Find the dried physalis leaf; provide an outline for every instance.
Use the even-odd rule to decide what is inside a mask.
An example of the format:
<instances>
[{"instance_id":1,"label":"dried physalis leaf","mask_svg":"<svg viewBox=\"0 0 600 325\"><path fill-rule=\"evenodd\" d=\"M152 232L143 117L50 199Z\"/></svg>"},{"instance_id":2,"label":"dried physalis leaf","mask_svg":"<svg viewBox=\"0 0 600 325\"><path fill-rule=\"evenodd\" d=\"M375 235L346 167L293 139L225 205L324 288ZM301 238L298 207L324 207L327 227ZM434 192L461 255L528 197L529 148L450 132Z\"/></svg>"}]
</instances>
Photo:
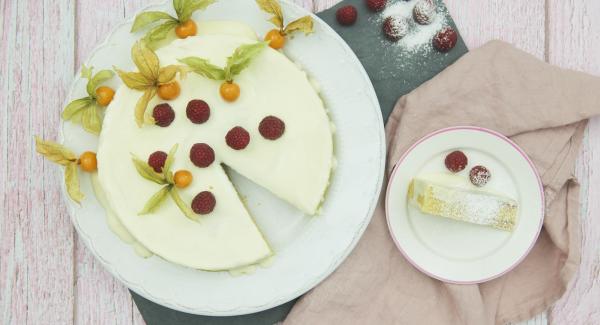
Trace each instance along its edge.
<instances>
[{"instance_id":1,"label":"dried physalis leaf","mask_svg":"<svg viewBox=\"0 0 600 325\"><path fill-rule=\"evenodd\" d=\"M204 10L210 5L216 2L216 0L174 0L173 3L180 22L185 22L190 19L193 13L198 10Z\"/></svg>"},{"instance_id":2,"label":"dried physalis leaf","mask_svg":"<svg viewBox=\"0 0 600 325\"><path fill-rule=\"evenodd\" d=\"M76 163L72 163L67 165L65 169L65 183L68 194L73 201L80 203L84 198L84 194L81 192L78 171Z\"/></svg>"},{"instance_id":3,"label":"dried physalis leaf","mask_svg":"<svg viewBox=\"0 0 600 325\"><path fill-rule=\"evenodd\" d=\"M167 185L163 187L160 190L152 196L145 205L143 209L139 213L139 215L143 215L148 214L154 212L167 197L171 188L171 185Z\"/></svg>"},{"instance_id":4,"label":"dried physalis leaf","mask_svg":"<svg viewBox=\"0 0 600 325\"><path fill-rule=\"evenodd\" d=\"M87 67L86 65L82 65L81 70L81 77L84 78L88 79L88 80L92 78L93 68L94 67Z\"/></svg>"},{"instance_id":5,"label":"dried physalis leaf","mask_svg":"<svg viewBox=\"0 0 600 325\"><path fill-rule=\"evenodd\" d=\"M88 96L83 98L77 99L71 102L66 106L61 115L64 120L74 123L81 124L86 131L97 135L100 133L102 127L103 113L98 104L98 100L96 92L100 85L114 76L113 72L109 70L102 70L95 74L93 74L93 67L88 67L83 65L81 69L81 77L88 79L86 89ZM112 99L112 96L104 104L108 105ZM108 88L108 92L113 90L107 87L102 88Z\"/></svg>"},{"instance_id":6,"label":"dried physalis leaf","mask_svg":"<svg viewBox=\"0 0 600 325\"><path fill-rule=\"evenodd\" d=\"M138 72L126 72L119 69L115 67L115 71L116 71L123 82L128 88L142 91L150 87L154 86L153 80L148 80L145 76Z\"/></svg>"},{"instance_id":7,"label":"dried physalis leaf","mask_svg":"<svg viewBox=\"0 0 600 325\"><path fill-rule=\"evenodd\" d=\"M49 160L59 164L65 167L65 183L67 192L73 201L80 203L84 196L80 190L77 166L77 157L72 151L57 143L49 141L45 141L36 136L35 138L36 144L36 151Z\"/></svg>"},{"instance_id":8,"label":"dried physalis leaf","mask_svg":"<svg viewBox=\"0 0 600 325\"><path fill-rule=\"evenodd\" d=\"M256 0L256 2L260 8L262 10L267 13L271 14L273 16L268 20L276 26L282 31L284 27L283 13L280 5L278 0Z\"/></svg>"},{"instance_id":9,"label":"dried physalis leaf","mask_svg":"<svg viewBox=\"0 0 600 325\"><path fill-rule=\"evenodd\" d=\"M155 194L150 198L139 215L151 213L157 209L164 201L167 195L171 196L175 203L185 216L196 221L198 220L197 216L188 205L187 206L181 198L175 186L171 169L174 161L175 154L178 148L178 144L175 144L169 152L161 173L156 173L152 167L146 162L138 158L134 154L132 158L134 165L139 174L144 178L160 185L165 185Z\"/></svg>"},{"instance_id":10,"label":"dried physalis leaf","mask_svg":"<svg viewBox=\"0 0 600 325\"><path fill-rule=\"evenodd\" d=\"M232 81L234 76L238 75L243 70L250 65L251 61L267 47L267 42L259 42L252 44L242 45L235 50L232 56L228 57L227 61L227 65L225 68L225 81Z\"/></svg>"},{"instance_id":11,"label":"dried physalis leaf","mask_svg":"<svg viewBox=\"0 0 600 325\"><path fill-rule=\"evenodd\" d=\"M159 84L163 84L171 82L176 78L177 74L178 73L179 73L181 80L185 78L187 73L187 69L185 67L178 65L171 65L164 67L160 68L159 73L158 82Z\"/></svg>"},{"instance_id":12,"label":"dried physalis leaf","mask_svg":"<svg viewBox=\"0 0 600 325\"><path fill-rule=\"evenodd\" d=\"M313 22L312 17L308 16L304 16L290 23L284 28L284 32L285 34L289 34L298 31L304 32L306 36L307 35L313 32Z\"/></svg>"},{"instance_id":13,"label":"dried physalis leaf","mask_svg":"<svg viewBox=\"0 0 600 325\"><path fill-rule=\"evenodd\" d=\"M57 143L49 141L45 141L40 138L36 136L35 138L36 144L36 151L41 154L48 159L52 161L61 165L66 166L72 163L76 163L77 159L76 155L71 151L63 146Z\"/></svg>"},{"instance_id":14,"label":"dried physalis leaf","mask_svg":"<svg viewBox=\"0 0 600 325\"><path fill-rule=\"evenodd\" d=\"M301 17L285 26L282 10L278 0L256 0L257 3L262 10L273 15L269 20L271 22L279 29L272 29L265 35L264 40L268 42L270 47L277 50L281 49L285 46L286 40L286 36L297 31L302 31L307 35L313 32L314 24L311 16L307 16Z\"/></svg>"},{"instance_id":15,"label":"dried physalis leaf","mask_svg":"<svg viewBox=\"0 0 600 325\"><path fill-rule=\"evenodd\" d=\"M159 63L159 59L155 52L148 48L144 42L138 41L133 45L131 52L132 59L141 74L148 80L157 80L159 72L160 67Z\"/></svg>"},{"instance_id":16,"label":"dried physalis leaf","mask_svg":"<svg viewBox=\"0 0 600 325\"><path fill-rule=\"evenodd\" d=\"M171 20L163 23L154 27L145 35L143 39L149 48L154 49L158 48L161 43L160 42L166 39L171 32L179 25L179 21L171 21Z\"/></svg>"},{"instance_id":17,"label":"dried physalis leaf","mask_svg":"<svg viewBox=\"0 0 600 325\"><path fill-rule=\"evenodd\" d=\"M178 207L186 217L194 221L198 221L199 219L198 215L194 213L192 209L187 205L185 203L180 196L178 190L174 187L170 190L170 194L173 200Z\"/></svg>"},{"instance_id":18,"label":"dried physalis leaf","mask_svg":"<svg viewBox=\"0 0 600 325\"><path fill-rule=\"evenodd\" d=\"M225 80L225 73L224 69L212 64L206 59L195 57L188 57L183 59L179 59L178 61L183 63L190 67L192 71L210 79L217 80Z\"/></svg>"},{"instance_id":19,"label":"dried physalis leaf","mask_svg":"<svg viewBox=\"0 0 600 325\"><path fill-rule=\"evenodd\" d=\"M139 175L148 180L160 185L164 185L167 184L165 178L162 174L156 173L152 167L146 162L142 160L134 155L132 155L132 160L135 167Z\"/></svg>"},{"instance_id":20,"label":"dried physalis leaf","mask_svg":"<svg viewBox=\"0 0 600 325\"><path fill-rule=\"evenodd\" d=\"M149 48L157 48L160 42L166 39L171 32L175 30L178 37L184 38L195 35L197 31L195 23L190 19L195 11L204 9L215 2L215 0L173 0L173 5L177 18L166 13L157 11L143 12L137 16L132 27L131 32L133 33L152 25L160 23L159 25L153 27L143 38L146 42Z\"/></svg>"},{"instance_id":21,"label":"dried physalis leaf","mask_svg":"<svg viewBox=\"0 0 600 325\"><path fill-rule=\"evenodd\" d=\"M144 92L137 102L134 113L135 119L139 127L142 127L144 123L153 124L154 122L151 117L146 117L146 112L148 104L156 95L160 86L174 81L178 73L183 79L186 71L183 66L171 65L161 68L159 59L155 52L146 46L146 42L139 41L132 47L132 59L140 72L126 72L115 68L125 85L132 89Z\"/></svg>"},{"instance_id":22,"label":"dried physalis leaf","mask_svg":"<svg viewBox=\"0 0 600 325\"><path fill-rule=\"evenodd\" d=\"M149 124L155 124L149 119L152 117L146 117L145 113L147 109L148 104L151 100L155 96L157 92L157 88L150 88L145 90L143 94L140 98L136 104L135 111L135 119L138 127L142 127L145 121Z\"/></svg>"},{"instance_id":23,"label":"dried physalis leaf","mask_svg":"<svg viewBox=\"0 0 600 325\"><path fill-rule=\"evenodd\" d=\"M171 168L174 161L175 154L178 148L178 144L175 144L171 149L167 155L167 158L164 164L163 169L163 175L165 175L172 170L171 169Z\"/></svg>"},{"instance_id":24,"label":"dried physalis leaf","mask_svg":"<svg viewBox=\"0 0 600 325\"><path fill-rule=\"evenodd\" d=\"M62 113L62 118L65 120L70 120L74 118L76 116L82 114L83 110L87 108L88 106L92 104L93 100L88 97L83 98L77 99L69 103L65 108Z\"/></svg>"},{"instance_id":25,"label":"dried physalis leaf","mask_svg":"<svg viewBox=\"0 0 600 325\"><path fill-rule=\"evenodd\" d=\"M131 30L132 33L136 32L149 25L163 20L172 21L177 21L177 19L166 13L157 11L151 11L147 12L143 12L136 16L136 17Z\"/></svg>"},{"instance_id":26,"label":"dried physalis leaf","mask_svg":"<svg viewBox=\"0 0 600 325\"><path fill-rule=\"evenodd\" d=\"M221 97L228 102L232 102L238 99L241 91L239 85L233 82L234 77L236 76L249 66L252 60L260 54L267 46L268 42L258 42L256 43L243 45L237 48L231 56L227 60L226 68L221 68L212 64L206 59L195 57L189 57L178 60L188 65L193 72L214 80L224 80L225 82L221 85L220 90Z\"/></svg>"},{"instance_id":27,"label":"dried physalis leaf","mask_svg":"<svg viewBox=\"0 0 600 325\"><path fill-rule=\"evenodd\" d=\"M114 72L110 70L101 70L90 78L88 78L89 80L86 87L87 92L90 97L95 98L96 94L96 89L104 82L109 80L114 76Z\"/></svg>"},{"instance_id":28,"label":"dried physalis leaf","mask_svg":"<svg viewBox=\"0 0 600 325\"><path fill-rule=\"evenodd\" d=\"M102 118L98 111L98 107L94 102L84 111L83 111L81 119L81 123L83 127L86 131L94 134L99 135L102 127Z\"/></svg>"}]
</instances>

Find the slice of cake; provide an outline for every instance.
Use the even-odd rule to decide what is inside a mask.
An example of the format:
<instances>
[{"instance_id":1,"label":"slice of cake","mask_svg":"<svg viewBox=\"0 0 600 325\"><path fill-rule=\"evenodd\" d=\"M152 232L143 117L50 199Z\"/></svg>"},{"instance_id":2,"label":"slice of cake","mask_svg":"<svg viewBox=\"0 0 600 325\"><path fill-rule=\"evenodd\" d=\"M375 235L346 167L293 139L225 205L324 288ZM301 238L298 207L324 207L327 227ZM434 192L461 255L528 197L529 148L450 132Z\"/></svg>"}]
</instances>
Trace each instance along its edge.
<instances>
[{"instance_id":1,"label":"slice of cake","mask_svg":"<svg viewBox=\"0 0 600 325\"><path fill-rule=\"evenodd\" d=\"M488 226L507 231L512 231L516 225L517 221L518 203L513 199L497 194L476 189L465 183L461 177L447 174L430 174L414 178L409 185L408 196L409 203L424 213L476 224Z\"/></svg>"},{"instance_id":2,"label":"slice of cake","mask_svg":"<svg viewBox=\"0 0 600 325\"><path fill-rule=\"evenodd\" d=\"M308 215L316 214L322 202L328 185L334 159L332 132L330 121L319 95L312 86L305 72L280 52L267 47L235 78L243 92L235 102L226 102L219 94L220 82L206 78L195 73L188 73L186 78L177 80L181 88L179 97L167 102L156 97L148 105L150 113L159 104L168 103L174 112L174 118L168 126L146 125L140 128L134 118L134 108L142 92L122 86L117 90L114 100L107 109L98 149L99 182L105 193L108 205L135 239L154 253L172 262L193 268L212 271L233 269L258 262L272 255L272 250L249 214L223 168L226 165ZM140 176L132 161L132 154L143 159L158 151L168 152L174 145L178 145L171 170L188 170L193 176L193 182L187 187L179 190L182 201L190 205L198 193L211 192L216 203L209 213L198 216L198 222L187 218L172 200L167 200L150 213L139 215L149 200L162 187ZM180 64L179 59L187 57L205 58L217 66L225 66L227 59L235 49L245 44L253 44L257 41L238 32L233 35L216 34L212 28L210 33L176 41L157 51L161 66ZM208 166L199 167L191 159L191 149L196 143L212 148L215 157ZM188 115L187 108L189 103L199 99L208 105L210 114L201 123L193 123L196 117ZM284 131L279 127L276 141L271 137L273 124L268 124L265 131L262 125L266 118L273 117L284 124ZM239 136L228 137L231 132L240 128L246 130L241 141ZM245 146L238 148L236 142L243 141ZM218 29L228 30L222 24Z\"/></svg>"}]
</instances>

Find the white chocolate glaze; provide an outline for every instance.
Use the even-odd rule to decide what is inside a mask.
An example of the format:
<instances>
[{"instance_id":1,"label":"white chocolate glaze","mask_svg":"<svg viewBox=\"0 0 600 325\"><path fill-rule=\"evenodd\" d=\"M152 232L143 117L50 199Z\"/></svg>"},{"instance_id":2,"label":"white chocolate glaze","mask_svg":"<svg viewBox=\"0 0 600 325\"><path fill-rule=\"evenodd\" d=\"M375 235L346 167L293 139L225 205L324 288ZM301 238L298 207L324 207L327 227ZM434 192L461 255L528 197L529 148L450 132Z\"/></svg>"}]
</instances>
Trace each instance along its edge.
<instances>
[{"instance_id":1,"label":"white chocolate glaze","mask_svg":"<svg viewBox=\"0 0 600 325\"><path fill-rule=\"evenodd\" d=\"M111 209L107 201L103 188L99 185L97 173L91 174L91 181L93 190L96 197L101 206L105 209L107 225L114 234L125 243L132 246L136 254L143 258L147 258L153 256L153 253L146 248L135 239L123 225L120 220Z\"/></svg>"}]
</instances>

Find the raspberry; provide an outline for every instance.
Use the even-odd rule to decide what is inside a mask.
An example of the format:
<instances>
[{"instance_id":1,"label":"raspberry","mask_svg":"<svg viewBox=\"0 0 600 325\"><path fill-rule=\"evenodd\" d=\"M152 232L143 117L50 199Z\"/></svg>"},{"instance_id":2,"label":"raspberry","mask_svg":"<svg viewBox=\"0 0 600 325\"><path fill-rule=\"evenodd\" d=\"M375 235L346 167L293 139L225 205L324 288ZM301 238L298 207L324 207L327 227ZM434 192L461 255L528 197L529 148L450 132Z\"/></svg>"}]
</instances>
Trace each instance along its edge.
<instances>
[{"instance_id":1,"label":"raspberry","mask_svg":"<svg viewBox=\"0 0 600 325\"><path fill-rule=\"evenodd\" d=\"M448 169L453 172L456 173L461 171L464 170L468 163L468 159L464 153L460 151L454 151L446 156L445 160L445 164Z\"/></svg>"},{"instance_id":2,"label":"raspberry","mask_svg":"<svg viewBox=\"0 0 600 325\"><path fill-rule=\"evenodd\" d=\"M445 27L435 36L433 40L433 44L436 49L441 52L447 52L451 50L455 46L457 42L458 36L455 30L450 27Z\"/></svg>"},{"instance_id":3,"label":"raspberry","mask_svg":"<svg viewBox=\"0 0 600 325\"><path fill-rule=\"evenodd\" d=\"M194 165L201 168L205 168L209 166L213 163L215 159L215 155L214 151L208 144L202 143L197 143L192 146L190 150L190 159Z\"/></svg>"},{"instance_id":4,"label":"raspberry","mask_svg":"<svg viewBox=\"0 0 600 325\"><path fill-rule=\"evenodd\" d=\"M148 157L148 165L152 167L156 173L161 173L165 163L168 155L164 152L162 151L157 151L153 153Z\"/></svg>"},{"instance_id":5,"label":"raspberry","mask_svg":"<svg viewBox=\"0 0 600 325\"><path fill-rule=\"evenodd\" d=\"M347 26L353 25L356 22L358 15L357 9L353 6L350 5L339 8L336 13L336 18L338 22L342 25Z\"/></svg>"},{"instance_id":6,"label":"raspberry","mask_svg":"<svg viewBox=\"0 0 600 325\"><path fill-rule=\"evenodd\" d=\"M205 215L211 213L214 209L216 205L216 200L214 196L211 192L207 191L203 191L196 195L192 201L191 206L193 211L197 214Z\"/></svg>"},{"instance_id":7,"label":"raspberry","mask_svg":"<svg viewBox=\"0 0 600 325\"><path fill-rule=\"evenodd\" d=\"M390 16L385 19L383 26L383 31L387 38L394 42L399 40L408 34L409 29L409 25L407 20L399 16Z\"/></svg>"},{"instance_id":8,"label":"raspberry","mask_svg":"<svg viewBox=\"0 0 600 325\"><path fill-rule=\"evenodd\" d=\"M386 6L387 2L387 0L366 0L367 7L372 11L374 12L378 12L383 10Z\"/></svg>"},{"instance_id":9,"label":"raspberry","mask_svg":"<svg viewBox=\"0 0 600 325\"><path fill-rule=\"evenodd\" d=\"M487 184L491 178L491 174L487 168L483 166L476 166L471 169L469 176L472 184L476 186L481 187Z\"/></svg>"},{"instance_id":10,"label":"raspberry","mask_svg":"<svg viewBox=\"0 0 600 325\"><path fill-rule=\"evenodd\" d=\"M275 140L281 137L285 130L285 123L280 119L274 116L267 116L260 122L259 127L259 131L262 136L267 139L271 140Z\"/></svg>"},{"instance_id":11,"label":"raspberry","mask_svg":"<svg viewBox=\"0 0 600 325\"><path fill-rule=\"evenodd\" d=\"M201 100L191 100L188 104L186 110L186 114L188 118L192 123L196 124L200 124L204 123L209 120L210 114L210 107L205 101Z\"/></svg>"},{"instance_id":12,"label":"raspberry","mask_svg":"<svg viewBox=\"0 0 600 325\"><path fill-rule=\"evenodd\" d=\"M155 121L155 124L161 127L168 127L173 121L175 117L175 113L169 104L164 103L156 106L153 111L152 115Z\"/></svg>"},{"instance_id":13,"label":"raspberry","mask_svg":"<svg viewBox=\"0 0 600 325\"><path fill-rule=\"evenodd\" d=\"M250 136L248 132L243 128L238 125L230 130L227 134L225 138L228 146L235 150L241 150L247 147L250 141Z\"/></svg>"},{"instance_id":14,"label":"raspberry","mask_svg":"<svg viewBox=\"0 0 600 325\"><path fill-rule=\"evenodd\" d=\"M419 0L415 6L413 12L413 17L416 22L422 25L428 25L432 23L435 18L437 14L436 10L436 6L433 0Z\"/></svg>"}]
</instances>

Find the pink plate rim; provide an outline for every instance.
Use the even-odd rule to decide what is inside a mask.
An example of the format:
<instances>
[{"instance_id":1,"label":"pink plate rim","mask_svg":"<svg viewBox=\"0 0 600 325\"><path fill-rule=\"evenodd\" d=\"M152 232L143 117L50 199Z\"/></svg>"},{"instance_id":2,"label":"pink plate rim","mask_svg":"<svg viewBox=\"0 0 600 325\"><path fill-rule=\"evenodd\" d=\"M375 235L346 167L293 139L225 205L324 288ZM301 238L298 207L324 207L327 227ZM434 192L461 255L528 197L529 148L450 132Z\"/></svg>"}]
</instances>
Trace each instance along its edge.
<instances>
[{"instance_id":1,"label":"pink plate rim","mask_svg":"<svg viewBox=\"0 0 600 325\"><path fill-rule=\"evenodd\" d=\"M404 152L395 165L388 181L385 200L385 208L386 218L388 226L388 230L396 246L403 256L408 260L410 264L423 273L433 278L446 283L457 284L477 284L486 282L497 278L509 272L522 262L532 249L536 242L540 234L543 224L545 216L545 197L543 185L539 174L534 164L527 154L513 141L499 132L487 128L472 126L455 126L440 129L432 132L426 135L416 142ZM390 223L390 218L388 202L392 181L395 177L397 171L407 156L419 145L430 138L437 135L458 130L466 130L482 132L495 136L511 145L514 148L526 159L538 181L540 195L542 206L541 216L537 232L532 242L529 247L517 261L505 270L493 276L487 278L471 281L457 281L440 277L429 272L414 262L402 248L392 230Z\"/></svg>"}]
</instances>

